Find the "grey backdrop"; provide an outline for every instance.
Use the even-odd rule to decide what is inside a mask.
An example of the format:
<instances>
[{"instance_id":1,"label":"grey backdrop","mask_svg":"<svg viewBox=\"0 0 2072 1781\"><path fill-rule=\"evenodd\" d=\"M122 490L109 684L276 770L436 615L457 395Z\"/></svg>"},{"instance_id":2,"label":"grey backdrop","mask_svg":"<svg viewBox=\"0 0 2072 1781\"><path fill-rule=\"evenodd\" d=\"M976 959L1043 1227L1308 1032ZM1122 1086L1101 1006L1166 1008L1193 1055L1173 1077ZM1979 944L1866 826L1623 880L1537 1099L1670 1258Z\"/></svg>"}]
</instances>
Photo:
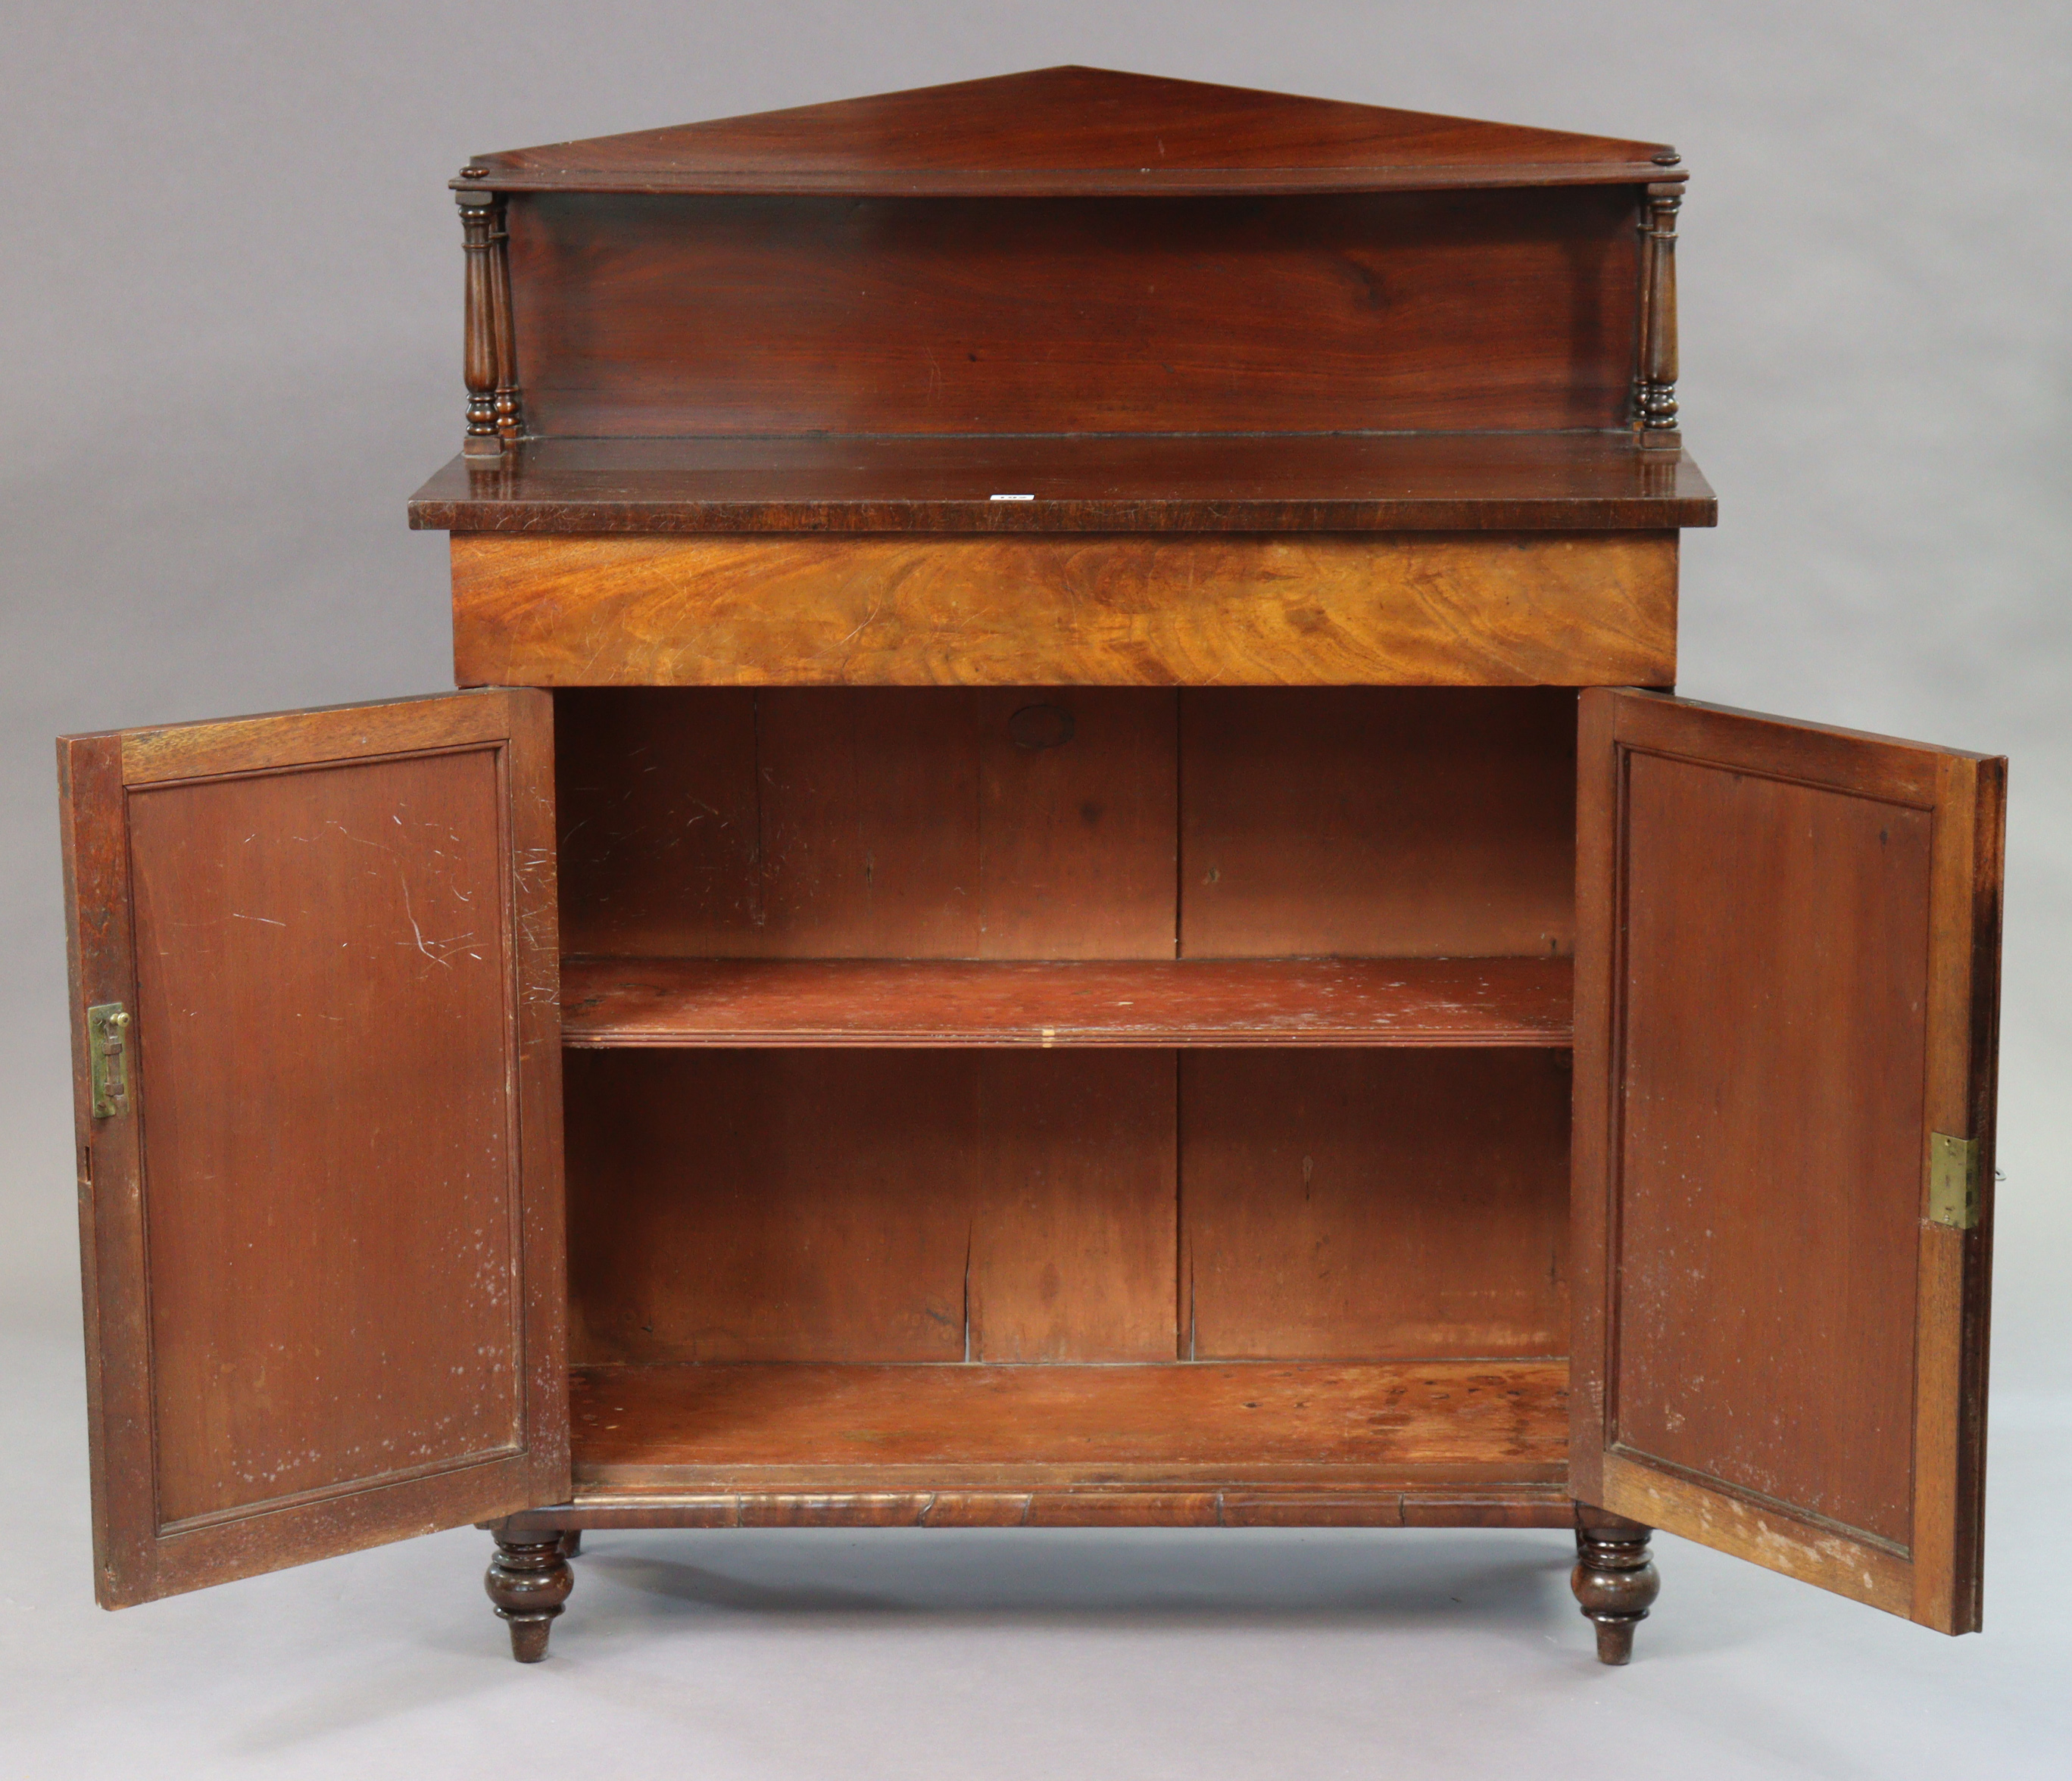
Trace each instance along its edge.
<instances>
[{"instance_id":1,"label":"grey backdrop","mask_svg":"<svg viewBox=\"0 0 2072 1781\"><path fill-rule=\"evenodd\" d=\"M0 1757L18 1775L484 1775L560 1762L696 1776L1472 1775L1674 1769L1694 1776L2062 1775L2072 1764L2063 1498L2072 1452L2066 1071L2072 1060L2072 728L2068 713L2068 226L2064 195L2072 10L2058 0L1966 6L1744 0L1744 4L1067 4L688 5L364 0L356 5L82 5L10 9L0 64L5 652L0 1176L8 1547L0 1625ZM1599 1672L1566 1596L1560 1536L1435 1534L696 1534L605 1536L543 1669L512 1666L475 1584L487 1542L467 1531L108 1617L90 1606L52 734L436 689L449 684L442 537L404 529L404 497L455 448L459 422L458 228L443 182L467 153L1073 61L1677 142L1694 173L1681 245L1688 437L1723 496L1720 530L1687 535L1683 689L1699 697L2012 755L1988 1632L1955 1643L1667 1540L1665 1597L1630 1672Z\"/></svg>"}]
</instances>

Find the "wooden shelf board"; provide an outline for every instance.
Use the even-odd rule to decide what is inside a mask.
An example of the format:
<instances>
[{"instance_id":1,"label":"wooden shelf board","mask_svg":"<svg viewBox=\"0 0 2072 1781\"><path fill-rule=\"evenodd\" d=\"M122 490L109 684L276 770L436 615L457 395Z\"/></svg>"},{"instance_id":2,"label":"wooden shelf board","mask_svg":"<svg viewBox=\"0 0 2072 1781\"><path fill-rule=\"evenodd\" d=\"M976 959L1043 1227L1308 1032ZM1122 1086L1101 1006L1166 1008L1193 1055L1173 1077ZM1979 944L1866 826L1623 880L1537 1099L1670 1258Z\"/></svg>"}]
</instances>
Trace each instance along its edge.
<instances>
[{"instance_id":1,"label":"wooden shelf board","mask_svg":"<svg viewBox=\"0 0 2072 1781\"><path fill-rule=\"evenodd\" d=\"M664 1488L633 1491L586 1485L568 1502L520 1514L508 1524L514 1529L915 1526L934 1527L1104 1526L1569 1528L1576 1525L1576 1507L1565 1483L1498 1484L1481 1488L1422 1484L1411 1487L1258 1487L1170 1490L1114 1487L1031 1489L876 1489L866 1480L835 1490L709 1491Z\"/></svg>"},{"instance_id":2,"label":"wooden shelf board","mask_svg":"<svg viewBox=\"0 0 2072 1781\"><path fill-rule=\"evenodd\" d=\"M1553 1359L1060 1365L726 1364L586 1367L571 1370L573 1472L579 1493L980 1491L985 1493L1126 1487L1144 1491L1338 1487L1372 1496L1437 1492L1442 1497L1566 1483L1568 1364Z\"/></svg>"},{"instance_id":3,"label":"wooden shelf board","mask_svg":"<svg viewBox=\"0 0 2072 1781\"><path fill-rule=\"evenodd\" d=\"M1464 959L1220 960L1076 962L571 958L562 964L563 1043L577 1047L1035 1046L1038 1047L1494 1046L1567 1047L1571 1042L1572 961L1565 957Z\"/></svg>"},{"instance_id":4,"label":"wooden shelf board","mask_svg":"<svg viewBox=\"0 0 2072 1781\"><path fill-rule=\"evenodd\" d=\"M1624 432L1473 434L890 434L532 439L487 469L456 457L411 498L410 525L419 529L554 534L726 532L1429 531L1658 529L1716 524L1715 494L1688 455L1643 455Z\"/></svg>"}]
</instances>

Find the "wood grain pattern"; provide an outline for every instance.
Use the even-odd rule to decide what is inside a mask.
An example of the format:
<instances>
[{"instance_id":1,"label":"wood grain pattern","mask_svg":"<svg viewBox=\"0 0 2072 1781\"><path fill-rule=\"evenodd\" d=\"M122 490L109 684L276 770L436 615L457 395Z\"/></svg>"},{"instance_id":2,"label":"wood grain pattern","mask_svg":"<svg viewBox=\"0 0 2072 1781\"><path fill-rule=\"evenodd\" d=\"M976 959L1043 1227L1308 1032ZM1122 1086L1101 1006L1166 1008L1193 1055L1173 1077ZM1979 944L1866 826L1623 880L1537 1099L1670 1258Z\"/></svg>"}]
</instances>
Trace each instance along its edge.
<instances>
[{"instance_id":1,"label":"wood grain pattern","mask_svg":"<svg viewBox=\"0 0 2072 1781\"><path fill-rule=\"evenodd\" d=\"M966 1291L980 1110L976 1059L955 1053L713 1052L569 1053L565 1070L573 1352L577 1361L796 1359L963 1360L968 1353Z\"/></svg>"},{"instance_id":2,"label":"wood grain pattern","mask_svg":"<svg viewBox=\"0 0 2072 1781\"><path fill-rule=\"evenodd\" d=\"M650 956L709 953L737 957L886 954L919 957L1170 957L1174 947L1176 731L1171 693L1119 690L613 689L559 693L565 946L571 952ZM1016 714L1036 705L1066 712L1072 734L1063 745L1027 749L1013 742Z\"/></svg>"},{"instance_id":3,"label":"wood grain pattern","mask_svg":"<svg viewBox=\"0 0 2072 1781\"><path fill-rule=\"evenodd\" d=\"M1911 1527L1915 1268L1923 1122L1921 1018L1927 956L1930 817L1875 800L1634 751L1626 764L1626 868L1630 875L1622 973L1624 1056L1618 1329L1613 1355L1613 1424L1620 1445L1904 1546Z\"/></svg>"},{"instance_id":4,"label":"wood grain pattern","mask_svg":"<svg viewBox=\"0 0 2072 1781\"><path fill-rule=\"evenodd\" d=\"M572 1377L578 1478L585 1490L853 1489L866 1476L880 1489L1133 1485L1355 1483L1386 1487L1560 1483L1566 1441L1563 1363L1432 1363L1399 1364L1042 1366L683 1365L579 1368Z\"/></svg>"},{"instance_id":5,"label":"wood grain pattern","mask_svg":"<svg viewBox=\"0 0 2072 1781\"><path fill-rule=\"evenodd\" d=\"M1564 1484L1551 1487L1511 1487L1406 1491L1400 1501L1403 1526L1440 1528L1568 1528L1573 1526L1577 1510Z\"/></svg>"},{"instance_id":6,"label":"wood grain pattern","mask_svg":"<svg viewBox=\"0 0 2072 1781\"><path fill-rule=\"evenodd\" d=\"M1012 1045L1042 1047L1178 1046L1567 1046L1571 963L1565 958L1450 960L1284 960L1017 964L848 960L786 960L570 959L562 965L564 1043L574 1047Z\"/></svg>"},{"instance_id":7,"label":"wood grain pattern","mask_svg":"<svg viewBox=\"0 0 2072 1781\"><path fill-rule=\"evenodd\" d=\"M969 956L977 952L982 921L974 895L982 870L979 752L968 709L952 700L861 695L831 701L783 689L758 695L756 764L764 921L787 950L837 955Z\"/></svg>"},{"instance_id":8,"label":"wood grain pattern","mask_svg":"<svg viewBox=\"0 0 2072 1781\"><path fill-rule=\"evenodd\" d=\"M969 1051L573 1051L566 1072L574 1347L580 1361L781 1360L956 1361L1042 1355L1087 1362L1173 1353L1174 1182L1172 1058L1156 1052L1125 1059Z\"/></svg>"},{"instance_id":9,"label":"wood grain pattern","mask_svg":"<svg viewBox=\"0 0 2072 1781\"><path fill-rule=\"evenodd\" d=\"M1113 685L1426 684L1511 685L1667 685L1675 677L1676 537L1675 533L1547 535L1408 534L1387 537L543 537L458 533L452 538L456 678L463 685Z\"/></svg>"},{"instance_id":10,"label":"wood grain pattern","mask_svg":"<svg viewBox=\"0 0 2072 1781\"><path fill-rule=\"evenodd\" d=\"M1198 1359L1546 1356L1566 1351L1567 1150L1570 1077L1565 1055L1490 1051L1268 1053L1231 1050L1182 1056L1181 1096L1187 1353Z\"/></svg>"},{"instance_id":11,"label":"wood grain pattern","mask_svg":"<svg viewBox=\"0 0 2072 1781\"><path fill-rule=\"evenodd\" d=\"M510 282L528 425L539 436L688 436L835 434L1074 434L1610 429L1625 425L1634 369L1639 255L1634 187L1576 186L1560 190L1292 195L1269 203L1208 197L990 199L529 194L508 204Z\"/></svg>"},{"instance_id":12,"label":"wood grain pattern","mask_svg":"<svg viewBox=\"0 0 2072 1781\"><path fill-rule=\"evenodd\" d=\"M152 1092L144 1138L159 1515L167 1529L520 1446L517 1259L508 1198L478 1187L513 1174L506 1104L508 945L500 907L498 759L486 751L154 788L129 800L138 955L138 1051ZM362 1044L379 1029L346 1082L334 1046Z\"/></svg>"},{"instance_id":13,"label":"wood grain pattern","mask_svg":"<svg viewBox=\"0 0 2072 1781\"><path fill-rule=\"evenodd\" d=\"M1572 947L1573 696L1554 689L1187 689L1171 693L1129 689L563 689L560 701L564 946L572 955L627 957L1170 958L1176 940L1193 956L1564 956ZM1018 713L1062 713L1073 732L1061 746L1025 749L1013 740Z\"/></svg>"},{"instance_id":14,"label":"wood grain pattern","mask_svg":"<svg viewBox=\"0 0 2072 1781\"><path fill-rule=\"evenodd\" d=\"M1912 1601L1912 1568L1905 1558L1792 1512L1786 1507L1704 1490L1679 1489L1679 1480L1642 1459L1614 1451L1602 1456L1605 1489L1631 1516L1651 1516L1655 1526L1740 1558L1893 1613L1908 1615Z\"/></svg>"},{"instance_id":15,"label":"wood grain pattern","mask_svg":"<svg viewBox=\"0 0 2072 1781\"><path fill-rule=\"evenodd\" d=\"M1578 701L1576 909L1577 969L1572 985L1574 1086L1572 1096L1569 1269L1571 1284L1571 1487L1578 1503L1602 1511L1608 1502L1604 1475L1608 1322L1614 1288L1612 1161L1614 1080L1610 1039L1616 1001L1611 950L1618 922L1618 751L1614 735L1616 701L1585 696Z\"/></svg>"},{"instance_id":16,"label":"wood grain pattern","mask_svg":"<svg viewBox=\"0 0 2072 1781\"><path fill-rule=\"evenodd\" d=\"M1066 66L474 157L469 184L494 189L770 191L1265 191L1569 179L1644 179L1664 178L1663 145L1429 114L1091 68Z\"/></svg>"},{"instance_id":17,"label":"wood grain pattern","mask_svg":"<svg viewBox=\"0 0 2072 1781\"><path fill-rule=\"evenodd\" d=\"M560 943L564 956L595 952L645 956L675 953L754 954L768 927L763 875L762 800L766 784L758 770L758 693L737 689L664 690L628 688L603 692L568 689L555 693L556 773L561 882Z\"/></svg>"},{"instance_id":18,"label":"wood grain pattern","mask_svg":"<svg viewBox=\"0 0 2072 1781\"><path fill-rule=\"evenodd\" d=\"M135 1007L135 973L119 734L60 738L57 751L71 1034L92 1520L97 1598L105 1607L150 1596L158 1548L148 1390L140 1388L150 1352L137 1105L141 1087L132 1075L131 1116L101 1121L94 1118L86 1007L104 1002Z\"/></svg>"},{"instance_id":19,"label":"wood grain pattern","mask_svg":"<svg viewBox=\"0 0 2072 1781\"><path fill-rule=\"evenodd\" d=\"M1949 1634L1977 1630L1981 1622L1987 1398L2007 767L2004 759L1950 755L1938 763L1931 875L1925 1114L1931 1130L1971 1137L1977 1148L1979 1221L1967 1232L1927 1224L1922 1228L1918 1281L1913 1617Z\"/></svg>"},{"instance_id":20,"label":"wood grain pattern","mask_svg":"<svg viewBox=\"0 0 2072 1781\"><path fill-rule=\"evenodd\" d=\"M1586 1499L1955 1631L1976 1623L1976 1382L1984 1368L1984 1279L1963 1252L1983 1240L1924 1227L1929 1121L1958 1113L1971 1127L1990 1092L1991 969L1997 940L1997 762L1634 693L1585 697L1577 1016L1577 1228L1579 1296L1596 1302L1578 1322L1577 1492ZM1953 1086L1952 1104L1931 1114L1923 1096L1933 1083Z\"/></svg>"},{"instance_id":21,"label":"wood grain pattern","mask_svg":"<svg viewBox=\"0 0 2072 1781\"><path fill-rule=\"evenodd\" d=\"M1569 953L1572 947L1574 697L1564 691L1393 689L1316 690L1194 689L1182 695L1182 952L1189 957L1371 954L1405 957Z\"/></svg>"},{"instance_id":22,"label":"wood grain pattern","mask_svg":"<svg viewBox=\"0 0 2072 1781\"><path fill-rule=\"evenodd\" d=\"M113 1606L552 1499L568 1479L561 1317L557 995L554 976L547 701L521 693L451 697L442 718L421 705L199 726L190 749L175 732L66 740L79 1002L122 1000L134 1010L132 1113L80 1122L101 1516L100 1594ZM353 734L359 757L298 767L297 739ZM141 784L121 789L125 759L142 759Z\"/></svg>"},{"instance_id":23,"label":"wood grain pattern","mask_svg":"<svg viewBox=\"0 0 2072 1781\"><path fill-rule=\"evenodd\" d=\"M340 705L117 732L123 784L132 788L221 773L285 770L408 751L480 747L507 740L508 718L504 705L495 697L459 699L449 695L434 695L375 705Z\"/></svg>"},{"instance_id":24,"label":"wood grain pattern","mask_svg":"<svg viewBox=\"0 0 2072 1781\"><path fill-rule=\"evenodd\" d=\"M987 1056L980 1067L980 1137L968 1263L968 1354L975 1360L1003 1363L1171 1360L1177 1349L1177 1063L1171 1053L1147 1051L1117 1056Z\"/></svg>"},{"instance_id":25,"label":"wood grain pattern","mask_svg":"<svg viewBox=\"0 0 2072 1781\"><path fill-rule=\"evenodd\" d=\"M978 897L982 928L976 952L986 959L1171 959L1177 948L1174 887L1178 848L1178 695L1151 690L1036 688L988 689L972 696L980 783Z\"/></svg>"},{"instance_id":26,"label":"wood grain pattern","mask_svg":"<svg viewBox=\"0 0 2072 1781\"><path fill-rule=\"evenodd\" d=\"M853 434L788 438L537 438L521 442L492 469L457 457L413 496L408 512L413 529L584 536L627 533L1021 533L1519 531L1659 530L1717 523L1715 494L1691 458L1639 454L1625 434L1422 434L1030 436ZM1026 494L1027 500L993 500L996 493Z\"/></svg>"},{"instance_id":27,"label":"wood grain pattern","mask_svg":"<svg viewBox=\"0 0 2072 1781\"><path fill-rule=\"evenodd\" d=\"M1819 786L1922 810L1934 809L1946 761L1983 762L1988 757L1848 729L1784 718L1750 720L1752 714L1737 709L1649 693L1614 698L1619 743L1627 747L1701 759L1715 751L1730 751L1737 770Z\"/></svg>"},{"instance_id":28,"label":"wood grain pattern","mask_svg":"<svg viewBox=\"0 0 2072 1781\"><path fill-rule=\"evenodd\" d=\"M1432 1486L1409 1489L1248 1487L1181 1492L1092 1485L1034 1490L952 1488L881 1491L860 1484L841 1490L713 1492L668 1489L631 1491L588 1486L568 1505L508 1518L504 1527L554 1532L566 1526L604 1529L796 1526L977 1528L1042 1526L1418 1527L1572 1528L1577 1508L1561 1485L1514 1483L1481 1487Z\"/></svg>"}]
</instances>

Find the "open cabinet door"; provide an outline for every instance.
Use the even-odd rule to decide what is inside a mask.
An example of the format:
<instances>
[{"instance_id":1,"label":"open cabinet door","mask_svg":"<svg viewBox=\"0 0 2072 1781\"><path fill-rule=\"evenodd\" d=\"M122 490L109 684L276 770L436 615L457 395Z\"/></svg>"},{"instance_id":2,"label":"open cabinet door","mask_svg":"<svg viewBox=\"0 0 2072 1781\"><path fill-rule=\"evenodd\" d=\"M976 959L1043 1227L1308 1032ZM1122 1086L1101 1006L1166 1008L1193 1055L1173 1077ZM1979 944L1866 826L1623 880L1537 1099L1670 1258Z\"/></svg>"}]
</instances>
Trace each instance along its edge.
<instances>
[{"instance_id":1,"label":"open cabinet door","mask_svg":"<svg viewBox=\"0 0 2072 1781\"><path fill-rule=\"evenodd\" d=\"M1954 1634L1979 1626L1988 1285L2004 761L1630 692L1594 689L1581 694L1577 965L1572 1487L1577 1498Z\"/></svg>"},{"instance_id":2,"label":"open cabinet door","mask_svg":"<svg viewBox=\"0 0 2072 1781\"><path fill-rule=\"evenodd\" d=\"M492 691L61 740L97 1588L103 1606L117 1606L565 1499L569 1493L551 720L545 693Z\"/></svg>"}]
</instances>

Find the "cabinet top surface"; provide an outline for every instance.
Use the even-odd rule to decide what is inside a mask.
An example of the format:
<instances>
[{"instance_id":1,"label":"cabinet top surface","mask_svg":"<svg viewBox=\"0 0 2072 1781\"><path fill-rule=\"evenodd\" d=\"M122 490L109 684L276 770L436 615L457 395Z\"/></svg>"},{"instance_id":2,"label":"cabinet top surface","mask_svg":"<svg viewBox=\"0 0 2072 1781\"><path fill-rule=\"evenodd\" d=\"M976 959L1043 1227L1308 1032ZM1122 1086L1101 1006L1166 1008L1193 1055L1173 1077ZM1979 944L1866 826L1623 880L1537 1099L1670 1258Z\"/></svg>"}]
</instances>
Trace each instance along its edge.
<instances>
[{"instance_id":1,"label":"cabinet top surface","mask_svg":"<svg viewBox=\"0 0 2072 1781\"><path fill-rule=\"evenodd\" d=\"M1716 498L1690 457L1636 452L1626 434L1574 434L1250 435L883 435L527 440L486 469L457 457L417 492L409 506L413 529L541 533L790 532L925 532L1595 531L1709 526L1716 522Z\"/></svg>"},{"instance_id":2,"label":"cabinet top surface","mask_svg":"<svg viewBox=\"0 0 2072 1781\"><path fill-rule=\"evenodd\" d=\"M1684 178L1674 150L1662 144L1495 123L1086 68L1059 68L474 157L456 187L504 191L907 195L1193 195L1434 189L1674 181Z\"/></svg>"}]
</instances>

